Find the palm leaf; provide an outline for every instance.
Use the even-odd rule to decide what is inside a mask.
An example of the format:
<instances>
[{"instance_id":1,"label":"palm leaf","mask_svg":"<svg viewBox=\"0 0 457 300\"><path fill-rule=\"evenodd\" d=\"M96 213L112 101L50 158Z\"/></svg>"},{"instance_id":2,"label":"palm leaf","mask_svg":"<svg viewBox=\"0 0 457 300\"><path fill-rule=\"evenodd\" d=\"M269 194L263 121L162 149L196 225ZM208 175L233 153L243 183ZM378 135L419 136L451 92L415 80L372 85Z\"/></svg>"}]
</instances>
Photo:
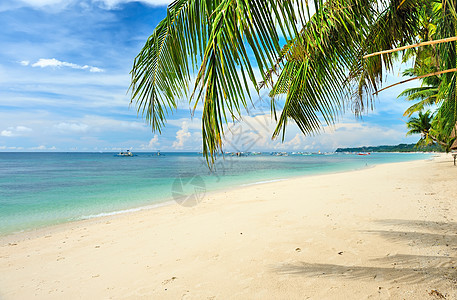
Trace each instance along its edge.
<instances>
[{"instance_id":1,"label":"palm leaf","mask_svg":"<svg viewBox=\"0 0 457 300\"><path fill-rule=\"evenodd\" d=\"M198 103L203 102L202 130L203 140L203 152L213 160L215 153L222 147L223 124L240 117L242 108L246 108L248 103L250 84L258 91L257 80L254 75L254 68L251 64L251 52L253 53L257 66L263 74L268 66L276 60L281 48L276 24L285 37L297 33L296 21L292 2L285 0L280 1L246 0L177 0L168 7L167 17L160 22L135 60L132 70L132 101L136 102L138 113L142 115L150 122L152 129L160 131L166 120L169 108L176 109L178 100L187 100L194 110ZM193 88L188 90L193 72L197 72Z\"/></svg>"}]
</instances>

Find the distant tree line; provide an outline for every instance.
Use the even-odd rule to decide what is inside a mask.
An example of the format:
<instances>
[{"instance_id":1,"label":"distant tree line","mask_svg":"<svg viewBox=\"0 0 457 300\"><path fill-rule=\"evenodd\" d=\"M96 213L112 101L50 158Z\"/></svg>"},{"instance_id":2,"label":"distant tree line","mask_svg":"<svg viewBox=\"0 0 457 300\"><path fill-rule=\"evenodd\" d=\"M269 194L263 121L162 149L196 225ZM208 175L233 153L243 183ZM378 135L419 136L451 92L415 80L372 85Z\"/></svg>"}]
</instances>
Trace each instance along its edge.
<instances>
[{"instance_id":1,"label":"distant tree line","mask_svg":"<svg viewBox=\"0 0 457 300\"><path fill-rule=\"evenodd\" d=\"M351 148L339 148L334 152L443 152L446 150L443 147L437 144L426 145L408 144L400 144L398 145L393 145L371 146L367 146Z\"/></svg>"}]
</instances>

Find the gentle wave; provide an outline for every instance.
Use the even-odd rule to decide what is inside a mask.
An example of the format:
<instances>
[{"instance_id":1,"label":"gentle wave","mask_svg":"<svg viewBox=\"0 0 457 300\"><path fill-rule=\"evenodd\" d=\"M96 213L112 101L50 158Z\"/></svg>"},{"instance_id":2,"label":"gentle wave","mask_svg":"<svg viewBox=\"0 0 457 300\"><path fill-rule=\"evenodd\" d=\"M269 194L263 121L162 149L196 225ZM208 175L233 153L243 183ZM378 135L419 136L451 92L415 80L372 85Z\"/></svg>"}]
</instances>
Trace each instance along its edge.
<instances>
[{"instance_id":1,"label":"gentle wave","mask_svg":"<svg viewBox=\"0 0 457 300\"><path fill-rule=\"evenodd\" d=\"M134 208L116 211L110 212L105 212L97 214L91 215L83 216L73 219L74 220L84 220L103 217L116 215L128 213L136 212L144 210L148 210L173 204L173 201L166 201L168 202L164 202L152 205L145 206Z\"/></svg>"},{"instance_id":2,"label":"gentle wave","mask_svg":"<svg viewBox=\"0 0 457 300\"><path fill-rule=\"evenodd\" d=\"M287 179L275 179L273 180L259 181L257 182L245 184L240 185L242 186L249 186L261 184L275 182L283 181Z\"/></svg>"}]
</instances>

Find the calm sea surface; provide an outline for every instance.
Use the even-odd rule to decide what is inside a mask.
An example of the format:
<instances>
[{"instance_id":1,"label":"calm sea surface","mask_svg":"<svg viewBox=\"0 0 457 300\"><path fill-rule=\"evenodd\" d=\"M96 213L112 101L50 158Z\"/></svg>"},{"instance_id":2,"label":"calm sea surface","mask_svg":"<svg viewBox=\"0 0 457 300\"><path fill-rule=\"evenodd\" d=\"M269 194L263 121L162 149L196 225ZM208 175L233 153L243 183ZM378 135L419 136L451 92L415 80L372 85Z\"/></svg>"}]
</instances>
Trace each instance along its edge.
<instances>
[{"instance_id":1,"label":"calm sea surface","mask_svg":"<svg viewBox=\"0 0 457 300\"><path fill-rule=\"evenodd\" d=\"M200 153L163 153L159 156L154 153L138 153L133 157L118 157L113 153L0 153L0 235L47 226L60 223L94 217L163 204L168 201L185 199L189 205L198 200L208 191L281 179L297 176L330 173L359 169L385 163L425 159L431 158L430 154L373 153L365 156L350 154L273 156L268 153L252 156L218 158L215 172L210 172ZM196 200L189 197L197 191Z\"/></svg>"}]
</instances>

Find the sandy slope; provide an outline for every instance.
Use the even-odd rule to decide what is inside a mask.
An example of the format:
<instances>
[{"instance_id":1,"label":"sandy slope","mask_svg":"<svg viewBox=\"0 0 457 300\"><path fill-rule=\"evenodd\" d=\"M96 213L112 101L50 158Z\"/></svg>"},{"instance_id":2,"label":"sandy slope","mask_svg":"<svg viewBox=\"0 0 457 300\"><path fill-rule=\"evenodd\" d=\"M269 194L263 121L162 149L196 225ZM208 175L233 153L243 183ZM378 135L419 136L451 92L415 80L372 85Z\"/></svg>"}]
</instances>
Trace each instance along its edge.
<instances>
[{"instance_id":1,"label":"sandy slope","mask_svg":"<svg viewBox=\"0 0 457 300\"><path fill-rule=\"evenodd\" d=\"M94 299L119 298L178 299L438 299L442 295L449 299L457 299L457 170L448 156L434 160L383 165L360 171L295 179L246 187L208 195L200 205L190 208L174 205L146 211L68 224L32 233L9 236L0 240L0 299L30 299L34 297L45 299Z\"/></svg>"}]
</instances>

